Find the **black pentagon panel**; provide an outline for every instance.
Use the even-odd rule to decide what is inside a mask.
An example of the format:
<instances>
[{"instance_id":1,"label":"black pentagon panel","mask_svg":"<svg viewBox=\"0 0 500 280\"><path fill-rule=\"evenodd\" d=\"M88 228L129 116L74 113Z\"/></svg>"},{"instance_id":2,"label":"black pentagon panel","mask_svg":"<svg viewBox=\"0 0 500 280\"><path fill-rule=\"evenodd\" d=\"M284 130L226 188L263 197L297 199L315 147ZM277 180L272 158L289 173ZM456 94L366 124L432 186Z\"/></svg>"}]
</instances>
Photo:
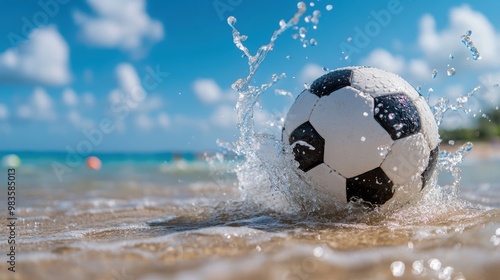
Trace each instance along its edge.
<instances>
[{"instance_id":1,"label":"black pentagon panel","mask_svg":"<svg viewBox=\"0 0 500 280\"><path fill-rule=\"evenodd\" d=\"M395 140L409 136L418 133L421 128L421 123L420 116L416 107L410 98L410 97L405 94L400 93L396 94L393 94L375 97L374 110L374 116L378 123L390 134L392 139Z\"/></svg>"},{"instance_id":2,"label":"black pentagon panel","mask_svg":"<svg viewBox=\"0 0 500 280\"><path fill-rule=\"evenodd\" d=\"M324 151L325 141L313 127L310 122L306 122L295 129L291 134L289 138L290 145L294 148L292 149L295 159L299 164L299 168L305 172L310 170L323 162L324 156Z\"/></svg>"},{"instance_id":3,"label":"black pentagon panel","mask_svg":"<svg viewBox=\"0 0 500 280\"><path fill-rule=\"evenodd\" d=\"M336 70L328 73L320 77L313 82L310 88L310 91L319 97L326 96L335 91L344 87L352 85L350 81L352 74L352 70L346 69L339 69L341 70Z\"/></svg>"},{"instance_id":4,"label":"black pentagon panel","mask_svg":"<svg viewBox=\"0 0 500 280\"><path fill-rule=\"evenodd\" d=\"M426 168L422 174L422 189L424 188L429 181L436 168L439 155L439 147L437 147L431 151L428 164Z\"/></svg>"},{"instance_id":5,"label":"black pentagon panel","mask_svg":"<svg viewBox=\"0 0 500 280\"><path fill-rule=\"evenodd\" d=\"M354 198L360 198L373 204L379 205L383 204L392 198L394 192L393 187L393 183L381 168L379 167L360 175L352 178L348 178L346 182L346 186L347 202Z\"/></svg>"}]
</instances>

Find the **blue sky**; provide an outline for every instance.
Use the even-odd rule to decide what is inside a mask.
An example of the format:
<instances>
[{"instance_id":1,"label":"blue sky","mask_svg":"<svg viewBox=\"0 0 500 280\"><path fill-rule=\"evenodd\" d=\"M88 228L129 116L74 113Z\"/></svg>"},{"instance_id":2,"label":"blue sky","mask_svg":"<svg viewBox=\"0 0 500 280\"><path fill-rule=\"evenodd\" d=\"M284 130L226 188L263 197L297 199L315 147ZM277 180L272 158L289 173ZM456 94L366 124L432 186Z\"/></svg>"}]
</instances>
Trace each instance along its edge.
<instances>
[{"instance_id":1,"label":"blue sky","mask_svg":"<svg viewBox=\"0 0 500 280\"><path fill-rule=\"evenodd\" d=\"M289 19L297 10L297 1L229 0L185 1L135 0L56 0L24 1L4 0L0 3L2 22L0 29L0 150L48 150L65 151L68 146L74 148L90 136L94 141L92 151L129 151L204 150L217 148L216 140L232 141L237 133L233 109L238 95L229 88L237 78L246 76L248 69L247 62L232 42L231 31L225 19L232 15L238 19L236 26L242 34L249 35L245 45L253 52L267 42L281 19ZM473 113L499 103L500 61L500 19L496 13L500 8L500 4L489 1L434 1L422 0L338 1L307 1L307 16L319 9L321 15L316 29L302 18L299 26L307 28L307 39L317 39L318 45L303 47L299 39L292 38L297 31L289 30L282 35L255 77L255 85L270 81L272 74L286 73L287 77L262 96L260 109L255 117L258 129L270 131L268 123L286 113L294 99L275 94L274 89L283 89L297 96L303 89L303 85L324 73L322 66L331 69L351 65L372 65L400 74L426 94L429 88L433 89L431 102L440 97L455 98L480 84L483 88L469 106ZM471 37L483 59L475 61L459 39L468 30L472 31ZM446 125L467 124L473 116L450 113ZM456 76L447 77L445 70L450 67L456 68ZM432 69L438 69L437 78L431 79Z\"/></svg>"}]
</instances>

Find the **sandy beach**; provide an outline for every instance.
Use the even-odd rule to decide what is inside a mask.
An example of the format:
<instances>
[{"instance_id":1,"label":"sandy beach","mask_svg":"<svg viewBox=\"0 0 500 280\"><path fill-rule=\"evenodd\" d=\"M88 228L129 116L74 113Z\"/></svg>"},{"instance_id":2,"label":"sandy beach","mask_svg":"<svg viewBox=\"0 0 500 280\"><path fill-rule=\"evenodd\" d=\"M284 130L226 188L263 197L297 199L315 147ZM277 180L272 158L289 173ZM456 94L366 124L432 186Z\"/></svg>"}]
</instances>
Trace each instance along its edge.
<instances>
[{"instance_id":1,"label":"sandy beach","mask_svg":"<svg viewBox=\"0 0 500 280\"><path fill-rule=\"evenodd\" d=\"M500 158L500 141L495 142L473 142L473 148L467 157L467 158L471 158L483 160L498 159ZM440 148L450 152L454 152L460 148L465 142L457 141L452 145L445 143L441 143Z\"/></svg>"}]
</instances>

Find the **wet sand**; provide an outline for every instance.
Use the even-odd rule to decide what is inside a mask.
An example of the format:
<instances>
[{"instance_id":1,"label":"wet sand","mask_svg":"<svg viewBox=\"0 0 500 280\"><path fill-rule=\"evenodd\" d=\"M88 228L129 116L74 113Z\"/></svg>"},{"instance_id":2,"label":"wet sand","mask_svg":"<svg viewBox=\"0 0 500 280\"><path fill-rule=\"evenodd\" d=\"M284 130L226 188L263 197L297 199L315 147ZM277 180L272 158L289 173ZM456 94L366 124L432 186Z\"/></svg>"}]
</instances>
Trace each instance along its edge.
<instances>
[{"instance_id":1,"label":"wet sand","mask_svg":"<svg viewBox=\"0 0 500 280\"><path fill-rule=\"evenodd\" d=\"M196 183L177 189L160 186L119 186L98 190L60 192L56 198L50 190L31 190L22 195L27 199L34 199L29 207L20 209L18 225L17 273L8 272L6 262L0 264L0 279L125 279L393 279L397 274L403 279L494 279L500 274L500 197L496 188L482 197L490 197L490 208L478 207L451 200L444 204L430 204L411 207L389 213L365 212L352 212L350 217L321 216L280 213L241 201L232 184L224 186L209 183ZM3 226L0 234L6 237L6 230Z\"/></svg>"}]
</instances>

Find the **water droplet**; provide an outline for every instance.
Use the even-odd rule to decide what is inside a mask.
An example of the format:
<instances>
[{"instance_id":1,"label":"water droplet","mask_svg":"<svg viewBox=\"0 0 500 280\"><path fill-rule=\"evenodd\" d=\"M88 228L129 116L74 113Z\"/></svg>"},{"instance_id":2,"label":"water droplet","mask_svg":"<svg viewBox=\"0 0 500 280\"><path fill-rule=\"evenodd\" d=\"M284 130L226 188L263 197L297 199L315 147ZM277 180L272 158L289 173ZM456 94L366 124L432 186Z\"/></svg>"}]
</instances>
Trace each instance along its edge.
<instances>
[{"instance_id":1,"label":"water droplet","mask_svg":"<svg viewBox=\"0 0 500 280\"><path fill-rule=\"evenodd\" d=\"M453 140L449 140L448 143L449 145L453 146L455 143L455 141Z\"/></svg>"},{"instance_id":2,"label":"water droplet","mask_svg":"<svg viewBox=\"0 0 500 280\"><path fill-rule=\"evenodd\" d=\"M326 67L322 67L322 70L325 71L329 71L330 69Z\"/></svg>"},{"instance_id":3,"label":"water droplet","mask_svg":"<svg viewBox=\"0 0 500 280\"><path fill-rule=\"evenodd\" d=\"M422 89L422 85L421 87L420 85L416 87L417 92L420 94Z\"/></svg>"},{"instance_id":4,"label":"water droplet","mask_svg":"<svg viewBox=\"0 0 500 280\"><path fill-rule=\"evenodd\" d=\"M309 42L310 45L313 46L317 46L317 42L316 39L312 38L311 38Z\"/></svg>"},{"instance_id":5,"label":"water droplet","mask_svg":"<svg viewBox=\"0 0 500 280\"><path fill-rule=\"evenodd\" d=\"M317 17L316 18L321 16L321 12L319 10L315 10L314 12L313 10L313 17Z\"/></svg>"},{"instance_id":6,"label":"water droplet","mask_svg":"<svg viewBox=\"0 0 500 280\"><path fill-rule=\"evenodd\" d=\"M316 257L318 257L318 258L323 256L324 250L320 247L316 247L313 251L313 255Z\"/></svg>"},{"instance_id":7,"label":"water droplet","mask_svg":"<svg viewBox=\"0 0 500 280\"><path fill-rule=\"evenodd\" d=\"M256 251L260 252L262 250L260 246L258 244L256 247Z\"/></svg>"},{"instance_id":8,"label":"water droplet","mask_svg":"<svg viewBox=\"0 0 500 280\"><path fill-rule=\"evenodd\" d=\"M231 26L233 26L237 21L235 17L233 16L229 16L227 19L227 23Z\"/></svg>"},{"instance_id":9,"label":"water droplet","mask_svg":"<svg viewBox=\"0 0 500 280\"><path fill-rule=\"evenodd\" d=\"M279 21L279 25L281 29L285 28L286 24L285 19L284 21L283 19Z\"/></svg>"},{"instance_id":10,"label":"water droplet","mask_svg":"<svg viewBox=\"0 0 500 280\"><path fill-rule=\"evenodd\" d=\"M301 38L305 38L307 31L307 29L303 27L299 28L299 35Z\"/></svg>"},{"instance_id":11,"label":"water droplet","mask_svg":"<svg viewBox=\"0 0 500 280\"><path fill-rule=\"evenodd\" d=\"M440 263L439 259L433 258L428 261L428 263L430 268L436 271L438 271L441 267L441 261Z\"/></svg>"},{"instance_id":12,"label":"water droplet","mask_svg":"<svg viewBox=\"0 0 500 280\"><path fill-rule=\"evenodd\" d=\"M466 34L461 36L461 42L468 48L472 55L472 58L475 60L481 59L479 52L476 47L475 47L473 42L469 36L473 33L470 30L466 32Z\"/></svg>"},{"instance_id":13,"label":"water droplet","mask_svg":"<svg viewBox=\"0 0 500 280\"><path fill-rule=\"evenodd\" d=\"M310 5L312 7L316 6L315 5L315 3L314 2L310 2L309 6Z\"/></svg>"},{"instance_id":14,"label":"water droplet","mask_svg":"<svg viewBox=\"0 0 500 280\"><path fill-rule=\"evenodd\" d=\"M389 113L388 115L388 119L391 120L393 120L395 118L395 114L393 113Z\"/></svg>"},{"instance_id":15,"label":"water droplet","mask_svg":"<svg viewBox=\"0 0 500 280\"><path fill-rule=\"evenodd\" d=\"M395 165L393 168L393 171L397 171L398 169Z\"/></svg>"},{"instance_id":16,"label":"water droplet","mask_svg":"<svg viewBox=\"0 0 500 280\"><path fill-rule=\"evenodd\" d=\"M450 60L454 59L454 55L452 54L450 54L449 57Z\"/></svg>"},{"instance_id":17,"label":"water droplet","mask_svg":"<svg viewBox=\"0 0 500 280\"><path fill-rule=\"evenodd\" d=\"M500 228L497 228L495 232L496 235L499 236L500 236Z\"/></svg>"},{"instance_id":18,"label":"water droplet","mask_svg":"<svg viewBox=\"0 0 500 280\"><path fill-rule=\"evenodd\" d=\"M346 60L350 59L349 58L349 55L347 55L343 58Z\"/></svg>"},{"instance_id":19,"label":"water droplet","mask_svg":"<svg viewBox=\"0 0 500 280\"><path fill-rule=\"evenodd\" d=\"M494 109L499 110L499 106L495 106L497 107Z\"/></svg>"},{"instance_id":20,"label":"water droplet","mask_svg":"<svg viewBox=\"0 0 500 280\"><path fill-rule=\"evenodd\" d=\"M327 11L331 11L333 8L334 7L330 4L328 4L327 6L326 4L326 9Z\"/></svg>"},{"instance_id":21,"label":"water droplet","mask_svg":"<svg viewBox=\"0 0 500 280\"><path fill-rule=\"evenodd\" d=\"M433 69L432 74L432 78L436 78L437 74L438 74L438 70L437 69Z\"/></svg>"},{"instance_id":22,"label":"water droplet","mask_svg":"<svg viewBox=\"0 0 500 280\"><path fill-rule=\"evenodd\" d=\"M403 262L399 261L396 261L392 263L390 267L391 269L392 274L396 277L400 277L404 275L405 268L405 264Z\"/></svg>"},{"instance_id":23,"label":"water droplet","mask_svg":"<svg viewBox=\"0 0 500 280\"><path fill-rule=\"evenodd\" d=\"M380 110L379 107L375 107L377 108L374 108L374 113L377 114L378 114Z\"/></svg>"},{"instance_id":24,"label":"water droplet","mask_svg":"<svg viewBox=\"0 0 500 280\"><path fill-rule=\"evenodd\" d=\"M352 37L348 37L347 40L347 42L352 42L353 38L352 40Z\"/></svg>"},{"instance_id":25,"label":"water droplet","mask_svg":"<svg viewBox=\"0 0 500 280\"><path fill-rule=\"evenodd\" d=\"M310 89L310 85L308 83L304 83L304 88L308 90Z\"/></svg>"},{"instance_id":26,"label":"water droplet","mask_svg":"<svg viewBox=\"0 0 500 280\"><path fill-rule=\"evenodd\" d=\"M363 136L359 139L363 142L367 141L365 140L367 139Z\"/></svg>"},{"instance_id":27,"label":"water droplet","mask_svg":"<svg viewBox=\"0 0 500 280\"><path fill-rule=\"evenodd\" d=\"M367 112L363 112L363 116L367 117L369 114ZM377 109L376 107L375 109Z\"/></svg>"},{"instance_id":28,"label":"water droplet","mask_svg":"<svg viewBox=\"0 0 500 280\"><path fill-rule=\"evenodd\" d=\"M417 275L421 274L424 270L423 262L420 260L416 260L418 261L414 261L412 265L412 273L416 275Z\"/></svg>"},{"instance_id":29,"label":"water droplet","mask_svg":"<svg viewBox=\"0 0 500 280\"><path fill-rule=\"evenodd\" d=\"M286 57L287 60L290 60L291 58L290 54L289 56L288 54Z\"/></svg>"},{"instance_id":30,"label":"water droplet","mask_svg":"<svg viewBox=\"0 0 500 280\"><path fill-rule=\"evenodd\" d=\"M447 266L447 267L444 268L442 272L439 273L438 278L441 279L451 279L451 277L450 277L452 274L454 270L452 267Z\"/></svg>"},{"instance_id":31,"label":"water droplet","mask_svg":"<svg viewBox=\"0 0 500 280\"><path fill-rule=\"evenodd\" d=\"M403 128L404 124L402 123L398 123L400 124L394 124L393 126L395 130L401 130Z\"/></svg>"},{"instance_id":32,"label":"water droplet","mask_svg":"<svg viewBox=\"0 0 500 280\"><path fill-rule=\"evenodd\" d=\"M304 20L306 23L309 23L311 19L311 16L309 15L305 17Z\"/></svg>"},{"instance_id":33,"label":"water droplet","mask_svg":"<svg viewBox=\"0 0 500 280\"><path fill-rule=\"evenodd\" d=\"M447 71L447 75L449 76L453 76L457 73L456 72L455 68L451 67L453 68L449 68Z\"/></svg>"}]
</instances>

